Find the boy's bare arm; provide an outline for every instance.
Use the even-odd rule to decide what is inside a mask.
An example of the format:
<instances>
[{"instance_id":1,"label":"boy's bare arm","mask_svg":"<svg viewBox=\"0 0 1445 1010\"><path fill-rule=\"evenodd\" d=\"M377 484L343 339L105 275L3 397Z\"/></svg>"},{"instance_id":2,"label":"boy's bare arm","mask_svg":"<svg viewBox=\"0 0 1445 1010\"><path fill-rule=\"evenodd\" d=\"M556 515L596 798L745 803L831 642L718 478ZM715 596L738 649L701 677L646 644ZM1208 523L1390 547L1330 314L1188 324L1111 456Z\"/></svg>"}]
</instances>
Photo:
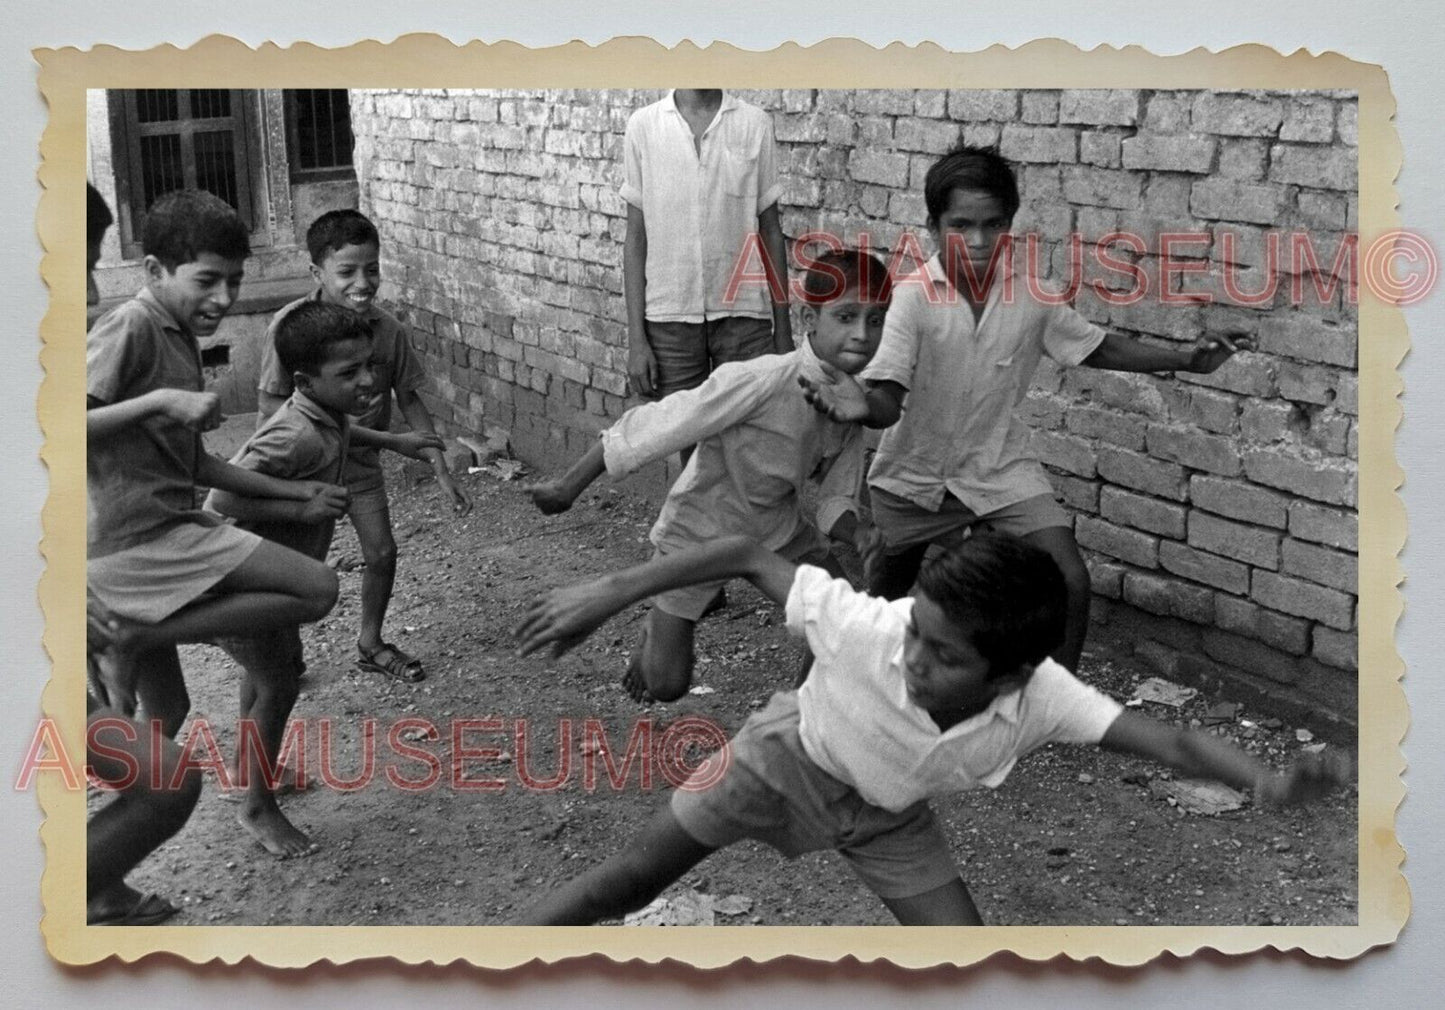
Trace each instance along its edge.
<instances>
[{"instance_id":1,"label":"boy's bare arm","mask_svg":"<svg viewBox=\"0 0 1445 1010\"><path fill-rule=\"evenodd\" d=\"M623 258L624 270L624 293L628 325L628 364L629 380L636 395L650 398L655 395L658 378L656 359L647 337L645 324L647 239L645 219L641 209L629 203L627 210L627 227L624 242Z\"/></svg>"},{"instance_id":2,"label":"boy's bare arm","mask_svg":"<svg viewBox=\"0 0 1445 1010\"><path fill-rule=\"evenodd\" d=\"M769 291L772 305L774 345L775 352L781 354L789 353L794 349L789 308L788 264L785 239L782 228L777 203L760 212L758 217L760 233L766 255L765 268L768 274Z\"/></svg>"},{"instance_id":3,"label":"boy's bare arm","mask_svg":"<svg viewBox=\"0 0 1445 1010\"><path fill-rule=\"evenodd\" d=\"M689 585L745 576L773 601L783 603L787 598L797 566L745 537L733 536L658 558L632 568L550 591L538 597L515 632L519 654L528 655L552 643L554 655L560 655L576 646L613 615L636 602L663 591Z\"/></svg>"},{"instance_id":4,"label":"boy's bare arm","mask_svg":"<svg viewBox=\"0 0 1445 1010\"><path fill-rule=\"evenodd\" d=\"M600 438L562 477L533 483L524 486L521 491L530 495L534 503L544 514L553 515L568 510L585 489L606 471L603 446Z\"/></svg>"},{"instance_id":5,"label":"boy's bare arm","mask_svg":"<svg viewBox=\"0 0 1445 1010\"><path fill-rule=\"evenodd\" d=\"M1349 781L1349 760L1342 754L1308 754L1285 773L1274 773L1236 746L1220 737L1168 725L1127 710L1119 715L1101 740L1100 746L1106 749L1147 757L1168 765L1190 776L1216 779L1234 787L1252 789L1261 802L1279 804L1307 801L1316 798Z\"/></svg>"},{"instance_id":6,"label":"boy's bare arm","mask_svg":"<svg viewBox=\"0 0 1445 1010\"><path fill-rule=\"evenodd\" d=\"M249 497L225 490L212 490L205 504L211 510L244 522L265 522L276 521L312 524L339 517L344 513L347 501L347 491L344 487L334 486L328 490L318 493L305 500Z\"/></svg>"},{"instance_id":7,"label":"boy's bare arm","mask_svg":"<svg viewBox=\"0 0 1445 1010\"><path fill-rule=\"evenodd\" d=\"M197 465L196 481L199 485L249 498L277 498L286 500L303 501L330 493L336 487L319 481L303 480L286 480L238 467L208 454L202 454Z\"/></svg>"},{"instance_id":8,"label":"boy's bare arm","mask_svg":"<svg viewBox=\"0 0 1445 1010\"><path fill-rule=\"evenodd\" d=\"M444 446L443 439L434 433L413 432L409 433L397 433L378 430L357 425L351 425L349 429L349 438L352 445L372 447L397 453L411 458L430 462L429 450L442 450Z\"/></svg>"},{"instance_id":9,"label":"boy's bare arm","mask_svg":"<svg viewBox=\"0 0 1445 1010\"><path fill-rule=\"evenodd\" d=\"M154 417L164 416L178 424L196 431L207 431L218 427L222 420L219 397L214 393L160 387L142 395L112 404L105 404L92 397L87 398L87 439L100 441Z\"/></svg>"},{"instance_id":10,"label":"boy's bare arm","mask_svg":"<svg viewBox=\"0 0 1445 1010\"><path fill-rule=\"evenodd\" d=\"M1186 347L1178 348L1156 347L1110 332L1099 347L1082 362L1086 366L1104 369L1138 372L1183 371L1198 373L1214 372L1237 351L1253 349L1253 341L1240 334L1206 336Z\"/></svg>"},{"instance_id":11,"label":"boy's bare arm","mask_svg":"<svg viewBox=\"0 0 1445 1010\"><path fill-rule=\"evenodd\" d=\"M463 516L470 512L472 505L471 499L453 480L440 447L440 440L436 435L431 416L419 394L413 390L404 391L398 390L395 395L398 407L409 425L416 433L436 439L438 443L437 447L421 449L419 458L424 458L431 464L439 486L450 499L455 516Z\"/></svg>"}]
</instances>

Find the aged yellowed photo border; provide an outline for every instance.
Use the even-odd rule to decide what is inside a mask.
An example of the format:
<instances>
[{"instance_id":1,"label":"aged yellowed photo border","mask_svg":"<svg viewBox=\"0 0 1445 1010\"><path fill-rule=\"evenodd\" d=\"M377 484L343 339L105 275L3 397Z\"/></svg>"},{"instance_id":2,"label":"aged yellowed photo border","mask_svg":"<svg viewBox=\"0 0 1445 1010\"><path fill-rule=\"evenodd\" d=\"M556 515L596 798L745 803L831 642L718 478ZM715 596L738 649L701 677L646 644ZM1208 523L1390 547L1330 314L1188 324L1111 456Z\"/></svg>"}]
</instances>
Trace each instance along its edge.
<instances>
[{"instance_id":1,"label":"aged yellowed photo border","mask_svg":"<svg viewBox=\"0 0 1445 1010\"><path fill-rule=\"evenodd\" d=\"M304 44L253 48L227 37L210 37L183 51L168 45L140 53L105 47L37 51L39 82L51 116L43 140L38 230L45 250L41 271L52 296L43 324L45 375L38 404L52 489L43 514L46 571L39 587L54 674L44 694L44 712L58 723L69 753L81 753L84 731L85 492L83 238L87 89L195 86L272 87L660 88L680 83L725 87L972 88L1339 89L1357 92L1359 117L1359 232L1362 245L1399 225L1393 184L1402 156L1392 121L1395 106L1384 70L1333 53L1284 55L1260 45L1159 57L1137 48L1083 50L1056 40L956 54L932 45L879 49L848 39L751 53L725 45L664 47L641 37L532 50L513 43L455 45L437 36L412 36L327 50ZM51 956L73 965L166 952L194 961L253 959L277 967L389 957L410 963L463 961L492 969L599 953L615 959L678 960L703 968L792 955L819 960L884 958L900 966L967 965L1005 949L1027 959L1098 958L1123 966L1144 963L1167 951L1183 956L1204 948L1238 954L1268 947L1344 959L1395 939L1409 914L1409 898L1393 819L1403 796L1401 742L1409 721L1393 633L1403 605L1398 555L1407 534L1393 437L1401 418L1398 366L1409 345L1403 314L1362 289L1359 311L1360 447L1359 458L1360 568L1358 924L1354 926L1021 927L953 928L862 927L640 928L406 927L87 927L84 917L86 797L50 774L38 777L47 865L41 885L45 911L41 926Z\"/></svg>"}]
</instances>

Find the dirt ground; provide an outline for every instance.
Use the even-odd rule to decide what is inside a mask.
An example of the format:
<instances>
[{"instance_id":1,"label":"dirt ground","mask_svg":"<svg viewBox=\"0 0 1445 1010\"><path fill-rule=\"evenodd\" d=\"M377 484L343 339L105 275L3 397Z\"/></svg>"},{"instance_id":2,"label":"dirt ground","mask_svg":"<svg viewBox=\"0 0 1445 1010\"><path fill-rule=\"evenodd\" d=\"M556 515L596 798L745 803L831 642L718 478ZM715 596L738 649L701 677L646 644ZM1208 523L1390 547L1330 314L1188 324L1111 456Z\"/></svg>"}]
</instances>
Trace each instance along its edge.
<instances>
[{"instance_id":1,"label":"dirt ground","mask_svg":"<svg viewBox=\"0 0 1445 1010\"><path fill-rule=\"evenodd\" d=\"M387 635L425 661L429 679L415 686L397 684L354 670L360 555L350 526L341 525L331 559L341 573L342 599L330 616L304 633L309 669L294 717L304 724L308 773L317 776L325 742L332 780L363 776L366 720L375 720L374 775L354 789L317 786L283 800L283 809L322 846L310 857L282 861L265 854L234 823L238 807L210 780L191 822L129 878L183 906L180 924L501 924L536 897L622 846L667 796L665 773L643 788L636 763L620 789L610 786L602 751L584 739L584 720L598 719L616 767L639 720L650 720L653 741L680 742L673 760L694 765L712 744L675 726L685 717L702 717L729 734L796 672L798 649L781 626L781 613L745 583L729 586L730 607L700 625L697 692L674 704L639 707L617 685L644 609L633 607L563 659L514 657L509 634L530 597L545 587L646 558L652 508L600 483L566 515L543 519L513 483L486 471L462 478L477 504L470 516L456 521L444 508L433 483L414 484L395 466L391 478L394 526L401 554ZM1353 791L1306 808L1195 814L1174 803L1166 771L1087 748L1056 746L1023 759L1004 785L935 802L965 879L987 921L996 924L1353 924L1356 920L1356 809ZM663 897L726 899L718 924L885 924L892 918L833 852L787 861L765 846L747 842L713 856ZM228 754L233 741L238 672L220 650L197 646L182 650L195 721L207 719ZM1241 711L1218 729L1277 766L1308 745L1265 713ZM451 728L458 719L497 719L501 728L467 732L461 747L504 753L461 761L461 778L501 780L500 791L469 790L454 782ZM1145 674L1091 651L1080 674L1117 698L1128 699ZM1217 699L1198 696L1180 708L1145 703L1144 711L1163 719L1200 720ZM421 779L430 766L403 749L434 756L441 781L427 789L398 788L385 772ZM441 731L434 742L403 719L426 719ZM563 779L551 790L524 787L523 776ZM595 791L586 789L584 767L596 768ZM520 724L529 738L525 755L514 736ZM559 749L560 719L571 727Z\"/></svg>"}]
</instances>

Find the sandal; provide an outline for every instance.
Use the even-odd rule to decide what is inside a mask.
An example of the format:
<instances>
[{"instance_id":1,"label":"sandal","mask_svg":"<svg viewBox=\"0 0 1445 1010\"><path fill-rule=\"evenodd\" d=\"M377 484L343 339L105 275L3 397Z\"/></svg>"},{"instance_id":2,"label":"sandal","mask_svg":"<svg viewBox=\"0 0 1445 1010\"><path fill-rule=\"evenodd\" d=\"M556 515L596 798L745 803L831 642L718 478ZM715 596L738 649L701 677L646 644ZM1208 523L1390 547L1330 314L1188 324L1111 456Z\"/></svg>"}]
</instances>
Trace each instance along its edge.
<instances>
[{"instance_id":1,"label":"sandal","mask_svg":"<svg viewBox=\"0 0 1445 1010\"><path fill-rule=\"evenodd\" d=\"M392 644L384 642L371 650L358 644L359 659L356 665L360 671L379 673L402 683L414 683L424 680L426 675L420 660L410 656ZM390 653L390 659L380 660L376 657Z\"/></svg>"},{"instance_id":2,"label":"sandal","mask_svg":"<svg viewBox=\"0 0 1445 1010\"><path fill-rule=\"evenodd\" d=\"M147 893L138 897L129 909L122 909L87 917L87 926L146 926L159 924L176 915L179 909L155 893Z\"/></svg>"}]
</instances>

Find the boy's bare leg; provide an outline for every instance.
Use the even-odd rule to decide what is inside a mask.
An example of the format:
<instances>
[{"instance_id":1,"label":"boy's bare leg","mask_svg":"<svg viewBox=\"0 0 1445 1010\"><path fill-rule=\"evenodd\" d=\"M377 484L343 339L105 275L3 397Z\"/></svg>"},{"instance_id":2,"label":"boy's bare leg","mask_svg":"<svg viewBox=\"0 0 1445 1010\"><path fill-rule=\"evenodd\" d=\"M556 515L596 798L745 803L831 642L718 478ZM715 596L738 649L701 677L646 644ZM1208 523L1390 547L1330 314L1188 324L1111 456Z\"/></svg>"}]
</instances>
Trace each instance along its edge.
<instances>
[{"instance_id":1,"label":"boy's bare leg","mask_svg":"<svg viewBox=\"0 0 1445 1010\"><path fill-rule=\"evenodd\" d=\"M87 919L93 922L117 917L136 909L144 896L124 883L124 876L186 823L201 793L200 769L192 768L177 776L181 748L167 739L158 750L160 789L152 789L153 776L151 738L147 729L129 720L131 733L119 730L124 717L114 710L98 707L89 712L86 730L97 733L96 742L104 746L106 752L87 750L87 763L101 780L122 787L119 795L89 820L86 833ZM124 752L134 763L131 767L108 752ZM102 719L114 721L114 728L97 726ZM125 780L133 767L134 779Z\"/></svg>"},{"instance_id":2,"label":"boy's bare leg","mask_svg":"<svg viewBox=\"0 0 1445 1010\"><path fill-rule=\"evenodd\" d=\"M666 613L655 606L649 612L644 629L634 650L623 684L631 697L640 702L651 700L669 702L681 697L690 687L694 661L695 622Z\"/></svg>"},{"instance_id":3,"label":"boy's bare leg","mask_svg":"<svg viewBox=\"0 0 1445 1010\"><path fill-rule=\"evenodd\" d=\"M956 878L948 883L927 892L905 898L881 899L901 925L983 925L983 921L962 879Z\"/></svg>"},{"instance_id":4,"label":"boy's bare leg","mask_svg":"<svg viewBox=\"0 0 1445 1010\"><path fill-rule=\"evenodd\" d=\"M213 638L253 633L286 624L309 623L320 619L334 606L338 592L337 576L323 563L269 541L263 541L244 562L216 584L211 595L152 625L126 621L116 639L119 651L133 653L169 644L207 641Z\"/></svg>"},{"instance_id":5,"label":"boy's bare leg","mask_svg":"<svg viewBox=\"0 0 1445 1010\"><path fill-rule=\"evenodd\" d=\"M871 595L889 600L901 599L908 594L916 580L929 545L925 543L913 546L898 554L884 554L866 591Z\"/></svg>"},{"instance_id":6,"label":"boy's bare leg","mask_svg":"<svg viewBox=\"0 0 1445 1010\"><path fill-rule=\"evenodd\" d=\"M237 817L239 824L273 855L284 858L309 854L317 848L314 842L281 813L267 776L279 774L278 759L286 725L299 693L295 669L285 668L247 670L245 676L249 686L243 689L243 699L251 698L250 708L242 711L241 718L254 723L260 742L260 750L251 745L244 747L239 762L246 788L246 796L243 807Z\"/></svg>"},{"instance_id":7,"label":"boy's bare leg","mask_svg":"<svg viewBox=\"0 0 1445 1010\"><path fill-rule=\"evenodd\" d=\"M376 511L358 512L349 514L357 534L365 566L362 576L361 597L361 617L357 645L366 650L379 649L383 643L382 630L394 587L397 565L397 549L390 521L389 510L384 507ZM385 653L380 658L385 661Z\"/></svg>"},{"instance_id":8,"label":"boy's bare leg","mask_svg":"<svg viewBox=\"0 0 1445 1010\"><path fill-rule=\"evenodd\" d=\"M1048 527L1023 536L1025 541L1047 552L1054 560L1062 572L1067 592L1067 608L1064 641L1052 656L1058 663L1072 672L1077 670L1088 629L1091 589L1089 575L1071 530L1066 527Z\"/></svg>"},{"instance_id":9,"label":"boy's bare leg","mask_svg":"<svg viewBox=\"0 0 1445 1010\"><path fill-rule=\"evenodd\" d=\"M189 711L189 699L175 645L166 644L136 652L115 650L96 657L98 676L107 696L99 700L117 714L139 720L147 726L158 721L165 736L175 738Z\"/></svg>"},{"instance_id":10,"label":"boy's bare leg","mask_svg":"<svg viewBox=\"0 0 1445 1010\"><path fill-rule=\"evenodd\" d=\"M522 913L513 923L521 925L589 925L603 919L617 918L646 906L668 886L714 851L693 838L679 824L669 807L664 807L648 823L641 832L619 851L600 865L569 882Z\"/></svg>"}]
</instances>

